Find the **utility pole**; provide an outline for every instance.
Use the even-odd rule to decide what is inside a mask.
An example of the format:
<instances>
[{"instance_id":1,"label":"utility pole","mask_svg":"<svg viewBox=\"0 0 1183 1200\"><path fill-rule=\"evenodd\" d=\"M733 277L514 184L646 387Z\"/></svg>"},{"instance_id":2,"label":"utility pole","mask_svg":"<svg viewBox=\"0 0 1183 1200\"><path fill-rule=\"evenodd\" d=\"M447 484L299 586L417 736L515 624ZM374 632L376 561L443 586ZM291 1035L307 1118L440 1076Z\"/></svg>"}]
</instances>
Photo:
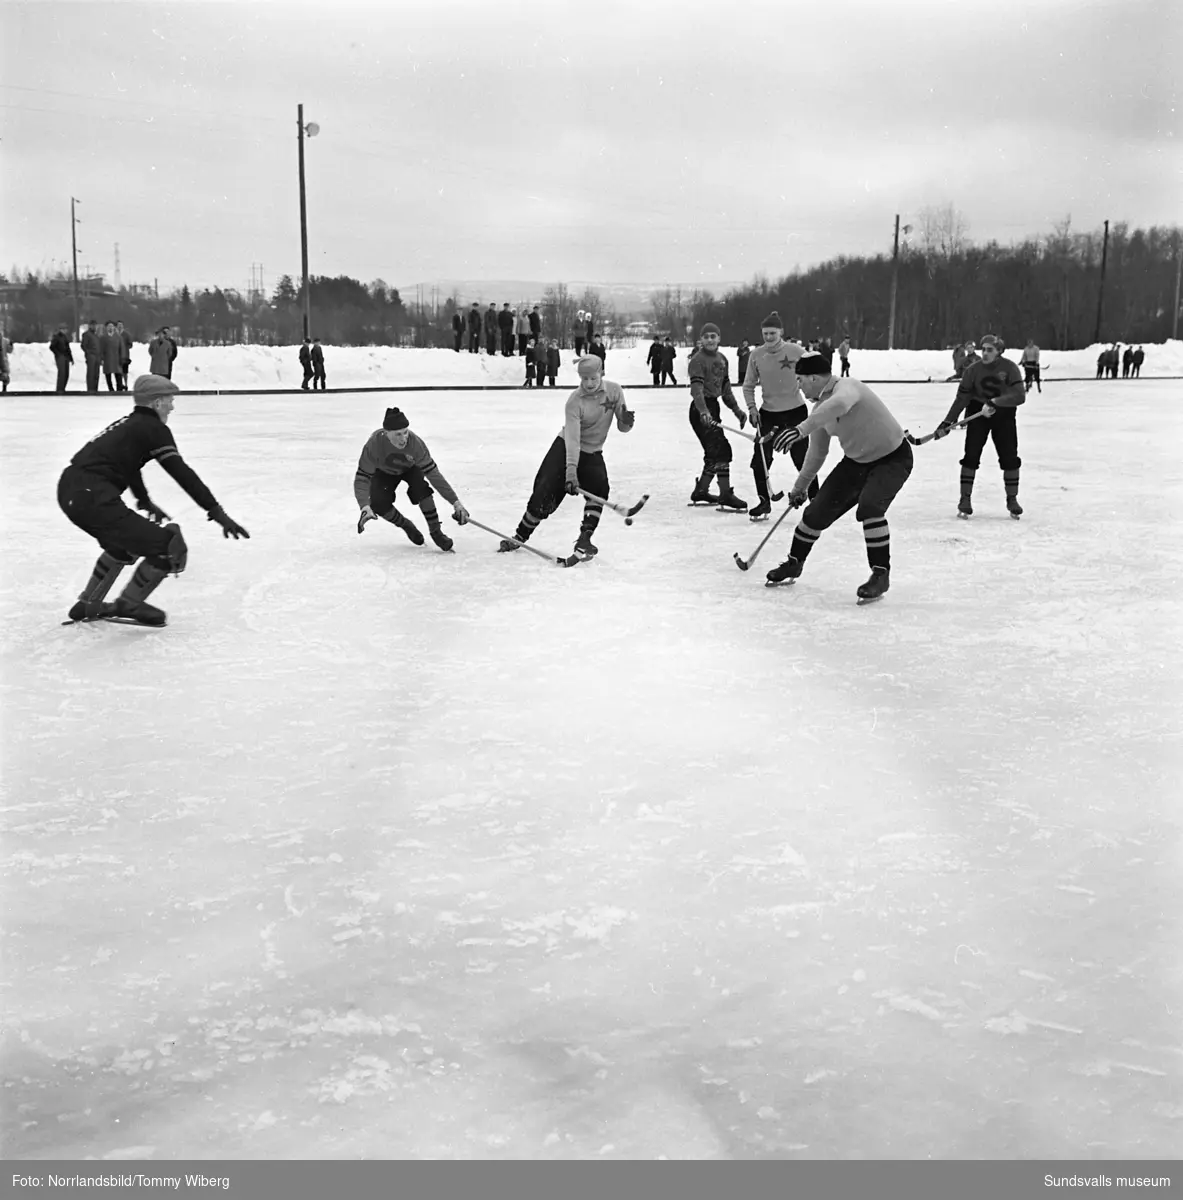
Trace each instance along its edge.
<instances>
[{"instance_id":1,"label":"utility pole","mask_svg":"<svg viewBox=\"0 0 1183 1200\"><path fill-rule=\"evenodd\" d=\"M114 243L114 286L117 293L120 289L121 285L120 257L119 254L119 243Z\"/></svg>"},{"instance_id":2,"label":"utility pole","mask_svg":"<svg viewBox=\"0 0 1183 1200\"><path fill-rule=\"evenodd\" d=\"M1176 275L1172 324L1172 339L1178 339L1178 327L1180 304L1180 285L1183 274L1183 239L1176 237Z\"/></svg>"},{"instance_id":3,"label":"utility pole","mask_svg":"<svg viewBox=\"0 0 1183 1200\"><path fill-rule=\"evenodd\" d=\"M303 104L298 104L298 158L302 276L303 304L303 336L306 340L310 335L310 295L308 269L307 225L306 206L304 142L306 131L303 115ZM307 129L307 136L314 136L319 127L311 124Z\"/></svg>"},{"instance_id":4,"label":"utility pole","mask_svg":"<svg viewBox=\"0 0 1183 1200\"><path fill-rule=\"evenodd\" d=\"M80 322L79 288L77 254L76 227L78 220L75 215L75 207L78 202L75 198L71 197L72 241L73 275L74 319L74 337L79 336Z\"/></svg>"},{"instance_id":5,"label":"utility pole","mask_svg":"<svg viewBox=\"0 0 1183 1200\"><path fill-rule=\"evenodd\" d=\"M1096 321L1094 336L1094 344L1100 343L1102 323L1104 290L1107 259L1107 248L1109 229L1109 220L1104 221L1104 234Z\"/></svg>"},{"instance_id":6,"label":"utility pole","mask_svg":"<svg viewBox=\"0 0 1183 1200\"><path fill-rule=\"evenodd\" d=\"M900 222L900 216L896 213L894 225L892 272L890 290L889 323L887 346L888 351L893 349L896 312L898 277L898 261Z\"/></svg>"}]
</instances>

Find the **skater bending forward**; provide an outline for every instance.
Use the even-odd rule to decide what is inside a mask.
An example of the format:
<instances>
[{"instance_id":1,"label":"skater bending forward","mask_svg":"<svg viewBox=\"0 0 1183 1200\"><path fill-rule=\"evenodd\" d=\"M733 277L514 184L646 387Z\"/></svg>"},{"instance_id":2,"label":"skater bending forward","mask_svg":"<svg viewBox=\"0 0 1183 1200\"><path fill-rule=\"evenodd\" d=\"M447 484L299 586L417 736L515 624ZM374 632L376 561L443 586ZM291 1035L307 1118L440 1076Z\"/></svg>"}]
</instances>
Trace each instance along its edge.
<instances>
[{"instance_id":1,"label":"skater bending forward","mask_svg":"<svg viewBox=\"0 0 1183 1200\"><path fill-rule=\"evenodd\" d=\"M103 549L88 582L67 616L73 621L115 618L152 626L166 625L166 613L145 601L168 574L181 574L187 563L187 548L179 526L150 499L140 471L149 461L156 461L230 538L249 538L249 532L226 514L194 470L183 461L167 423L178 387L162 375L139 375L132 388L133 411L113 423L77 452L58 480L58 504L71 522L95 539ZM139 560L139 564L120 596L112 604L105 599L121 571ZM126 507L121 494L130 487L144 517Z\"/></svg>"},{"instance_id":2,"label":"skater bending forward","mask_svg":"<svg viewBox=\"0 0 1183 1200\"><path fill-rule=\"evenodd\" d=\"M601 520L603 501L609 497L609 479L603 455L603 447L614 420L622 433L633 429L635 414L627 408L622 388L616 382L603 379L603 363L597 355L585 355L578 360L579 387L566 400L564 426L545 455L536 475L531 496L515 532L518 542L526 542L541 522L556 510L566 495L578 495L581 488L598 499L586 498L579 535L574 547L575 556L587 560L599 553L591 538ZM507 539L500 542L499 551L510 552L519 549L518 543Z\"/></svg>"},{"instance_id":3,"label":"skater bending forward","mask_svg":"<svg viewBox=\"0 0 1183 1200\"><path fill-rule=\"evenodd\" d=\"M856 590L860 602L878 599L888 590L890 578L890 539L886 512L912 471L913 455L902 428L880 398L867 385L852 377L834 379L828 358L812 353L798 360L796 370L804 395L815 406L809 417L798 425L781 431L775 438L774 449L785 454L802 438L809 437L807 455L789 495L794 506L805 503L810 482L816 477L828 455L831 437L837 435L844 455L809 502L794 533L789 558L766 575L769 584L791 583L800 576L804 562L821 534L852 507L862 527L871 577Z\"/></svg>"},{"instance_id":4,"label":"skater bending forward","mask_svg":"<svg viewBox=\"0 0 1183 1200\"><path fill-rule=\"evenodd\" d=\"M354 480L354 494L360 510L357 531L361 534L368 522L380 517L401 529L414 545L423 545L424 538L417 526L399 512L394 503L398 486L405 481L411 502L419 506L427 522L433 542L444 552L452 551L454 541L443 532L430 483L453 505L453 518L463 526L469 519L468 512L440 471L423 439L410 430L408 418L397 407L386 410L382 428L371 433L362 450Z\"/></svg>"},{"instance_id":5,"label":"skater bending forward","mask_svg":"<svg viewBox=\"0 0 1183 1200\"><path fill-rule=\"evenodd\" d=\"M987 335L981 339L981 358L965 369L952 405L936 431L938 438L948 435L963 410L969 418L980 412L985 414L965 425L964 456L961 461L960 490L958 516L966 519L972 515L972 491L982 452L988 439L992 438L1002 472L1007 510L1017 520L1024 512L1018 501L1021 460L1018 453L1017 407L1025 402L1026 394L1022 378L1016 364L1002 355L1000 341L993 335Z\"/></svg>"}]
</instances>

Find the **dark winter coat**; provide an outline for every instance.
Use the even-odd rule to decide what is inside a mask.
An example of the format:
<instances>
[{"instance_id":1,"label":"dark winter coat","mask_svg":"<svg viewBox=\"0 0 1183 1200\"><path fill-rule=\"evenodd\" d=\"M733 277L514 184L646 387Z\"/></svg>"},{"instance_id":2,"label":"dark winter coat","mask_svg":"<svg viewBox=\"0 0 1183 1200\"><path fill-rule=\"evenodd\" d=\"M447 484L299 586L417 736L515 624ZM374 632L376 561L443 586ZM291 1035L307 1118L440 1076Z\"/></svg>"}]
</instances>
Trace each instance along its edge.
<instances>
[{"instance_id":1,"label":"dark winter coat","mask_svg":"<svg viewBox=\"0 0 1183 1200\"><path fill-rule=\"evenodd\" d=\"M662 365L664 370L672 372L673 364L676 357L676 349L672 343L662 345Z\"/></svg>"},{"instance_id":2,"label":"dark winter coat","mask_svg":"<svg viewBox=\"0 0 1183 1200\"><path fill-rule=\"evenodd\" d=\"M541 332L541 317L539 313L532 311L529 315L529 324L531 335L535 337L539 336Z\"/></svg>"},{"instance_id":3,"label":"dark winter coat","mask_svg":"<svg viewBox=\"0 0 1183 1200\"><path fill-rule=\"evenodd\" d=\"M663 356L663 347L659 341L654 341L649 348L647 356L646 363L651 372L655 374L659 373L662 368Z\"/></svg>"},{"instance_id":4,"label":"dark winter coat","mask_svg":"<svg viewBox=\"0 0 1183 1200\"><path fill-rule=\"evenodd\" d=\"M72 365L74 361L68 337L65 333L55 333L49 343L49 347L56 359L66 358Z\"/></svg>"},{"instance_id":5,"label":"dark winter coat","mask_svg":"<svg viewBox=\"0 0 1183 1200\"><path fill-rule=\"evenodd\" d=\"M552 346L547 347L546 354L546 366L547 374L551 376L557 375L560 363L560 352L557 346Z\"/></svg>"},{"instance_id":6,"label":"dark winter coat","mask_svg":"<svg viewBox=\"0 0 1183 1200\"><path fill-rule=\"evenodd\" d=\"M510 309L504 307L497 313L497 324L502 335L512 335L514 324L514 315Z\"/></svg>"},{"instance_id":7,"label":"dark winter coat","mask_svg":"<svg viewBox=\"0 0 1183 1200\"><path fill-rule=\"evenodd\" d=\"M110 335L103 334L101 338L101 349L102 365L104 372L121 374L123 343L117 332Z\"/></svg>"},{"instance_id":8,"label":"dark winter coat","mask_svg":"<svg viewBox=\"0 0 1183 1200\"><path fill-rule=\"evenodd\" d=\"M101 340L97 332L87 329L80 337L80 347L87 360L100 360L102 356L102 347Z\"/></svg>"},{"instance_id":9,"label":"dark winter coat","mask_svg":"<svg viewBox=\"0 0 1183 1200\"><path fill-rule=\"evenodd\" d=\"M129 365L131 361L131 353L134 343L132 336L129 331L125 329L117 334L122 343L122 348L121 361L123 365Z\"/></svg>"},{"instance_id":10,"label":"dark winter coat","mask_svg":"<svg viewBox=\"0 0 1183 1200\"><path fill-rule=\"evenodd\" d=\"M461 333L464 327L464 322L459 312L455 312L453 315L452 322L453 331L457 333Z\"/></svg>"},{"instance_id":11,"label":"dark winter coat","mask_svg":"<svg viewBox=\"0 0 1183 1200\"><path fill-rule=\"evenodd\" d=\"M302 367L309 368L311 365L311 347L308 343L304 343L300 346L299 353L299 361Z\"/></svg>"},{"instance_id":12,"label":"dark winter coat","mask_svg":"<svg viewBox=\"0 0 1183 1200\"><path fill-rule=\"evenodd\" d=\"M481 325L481 316L478 309L474 308L469 310L467 317L467 322L470 333L479 332Z\"/></svg>"}]
</instances>

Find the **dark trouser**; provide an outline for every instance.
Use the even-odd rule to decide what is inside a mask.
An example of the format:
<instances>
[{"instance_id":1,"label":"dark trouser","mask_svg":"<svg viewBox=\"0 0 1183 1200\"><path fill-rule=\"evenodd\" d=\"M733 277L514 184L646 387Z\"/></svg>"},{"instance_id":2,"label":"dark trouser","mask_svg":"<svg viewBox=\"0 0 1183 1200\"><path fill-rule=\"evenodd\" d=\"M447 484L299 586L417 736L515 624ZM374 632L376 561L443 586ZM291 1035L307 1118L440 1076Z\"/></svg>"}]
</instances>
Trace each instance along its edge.
<instances>
[{"instance_id":1,"label":"dark trouser","mask_svg":"<svg viewBox=\"0 0 1183 1200\"><path fill-rule=\"evenodd\" d=\"M1132 373L1133 377L1140 377L1140 363L1135 363L1132 368Z\"/></svg>"},{"instance_id":2,"label":"dark trouser","mask_svg":"<svg viewBox=\"0 0 1183 1200\"><path fill-rule=\"evenodd\" d=\"M721 468L727 468L732 460L732 452L730 444L723 430L717 426L708 426L703 424L696 405L692 402L689 407L689 419L691 427L703 448L704 471L716 472ZM715 398L706 398L705 402L708 412L717 422L720 418L719 400Z\"/></svg>"},{"instance_id":3,"label":"dark trouser","mask_svg":"<svg viewBox=\"0 0 1183 1200\"><path fill-rule=\"evenodd\" d=\"M86 362L86 387L88 392L97 392L98 389L101 366L100 360L96 358L88 358Z\"/></svg>"},{"instance_id":4,"label":"dark trouser","mask_svg":"<svg viewBox=\"0 0 1183 1200\"><path fill-rule=\"evenodd\" d=\"M317 386L319 382L319 390L325 390L327 384L327 380L324 365L314 368L312 382L312 390L318 390Z\"/></svg>"},{"instance_id":5,"label":"dark trouser","mask_svg":"<svg viewBox=\"0 0 1183 1200\"><path fill-rule=\"evenodd\" d=\"M1025 375L1025 390L1029 391L1033 383L1037 387L1037 391L1041 392L1040 366L1036 364L1023 363Z\"/></svg>"},{"instance_id":6,"label":"dark trouser","mask_svg":"<svg viewBox=\"0 0 1183 1200\"><path fill-rule=\"evenodd\" d=\"M95 539L104 550L120 563L129 564L142 556L158 559L167 564L172 532L131 510L125 505L117 488L108 481L74 466L68 466L60 477L57 494L59 506L71 522Z\"/></svg>"},{"instance_id":7,"label":"dark trouser","mask_svg":"<svg viewBox=\"0 0 1183 1200\"><path fill-rule=\"evenodd\" d=\"M462 348L463 336L463 331L454 331L454 349L458 354Z\"/></svg>"},{"instance_id":8,"label":"dark trouser","mask_svg":"<svg viewBox=\"0 0 1183 1200\"><path fill-rule=\"evenodd\" d=\"M395 505L395 494L400 484L405 482L411 502L417 505L435 495L420 469L412 467L403 474L393 474L377 469L371 478L369 503L376 515L384 517L391 513Z\"/></svg>"},{"instance_id":9,"label":"dark trouser","mask_svg":"<svg viewBox=\"0 0 1183 1200\"><path fill-rule=\"evenodd\" d=\"M668 377L671 384L676 385L677 381L674 375L672 367L663 367L661 371L661 384L664 385L666 377Z\"/></svg>"},{"instance_id":10,"label":"dark trouser","mask_svg":"<svg viewBox=\"0 0 1183 1200\"><path fill-rule=\"evenodd\" d=\"M808 418L807 405L800 405L782 412L774 412L764 409L759 410L759 431L761 435L774 434L784 429L798 425ZM754 445L751 463L757 493L761 500L770 501L768 474L773 457L773 444L771 440ZM799 472L803 464L808 450L808 438L801 438L790 447L790 457ZM812 499L817 494L818 484L816 478L809 486L808 496ZM764 466L760 467L762 457Z\"/></svg>"},{"instance_id":11,"label":"dark trouser","mask_svg":"<svg viewBox=\"0 0 1183 1200\"><path fill-rule=\"evenodd\" d=\"M841 373L840 377L848 377L850 372L849 359L844 357L840 359L841 365Z\"/></svg>"},{"instance_id":12,"label":"dark trouser","mask_svg":"<svg viewBox=\"0 0 1183 1200\"><path fill-rule=\"evenodd\" d=\"M513 355L513 335L511 331L502 330L500 335L501 347L502 356L509 357Z\"/></svg>"},{"instance_id":13,"label":"dark trouser","mask_svg":"<svg viewBox=\"0 0 1183 1200\"><path fill-rule=\"evenodd\" d=\"M519 356L525 356L527 345L529 338L528 334L519 333L517 336L518 347L517 352Z\"/></svg>"},{"instance_id":14,"label":"dark trouser","mask_svg":"<svg viewBox=\"0 0 1183 1200\"><path fill-rule=\"evenodd\" d=\"M582 356L585 339L580 336L574 337L574 350L576 357Z\"/></svg>"},{"instance_id":15,"label":"dark trouser","mask_svg":"<svg viewBox=\"0 0 1183 1200\"><path fill-rule=\"evenodd\" d=\"M547 376L549 385L552 388L556 386L556 371L551 370L548 366L548 372Z\"/></svg>"},{"instance_id":16,"label":"dark trouser","mask_svg":"<svg viewBox=\"0 0 1183 1200\"><path fill-rule=\"evenodd\" d=\"M526 510L537 522L545 519L557 509L565 497L566 460L566 446L564 436L558 435L544 457L535 478L532 492ZM577 463L577 476L580 486L602 499L609 497L609 480L602 452L586 453L581 451Z\"/></svg>"},{"instance_id":17,"label":"dark trouser","mask_svg":"<svg viewBox=\"0 0 1183 1200\"><path fill-rule=\"evenodd\" d=\"M526 367L526 376L524 386L533 387L536 375L535 364L527 362Z\"/></svg>"},{"instance_id":18,"label":"dark trouser","mask_svg":"<svg viewBox=\"0 0 1183 1200\"><path fill-rule=\"evenodd\" d=\"M301 384L302 390L308 390L310 381L313 379L313 370L310 364L303 364L303 379Z\"/></svg>"},{"instance_id":19,"label":"dark trouser","mask_svg":"<svg viewBox=\"0 0 1183 1200\"><path fill-rule=\"evenodd\" d=\"M479 330L471 330L469 337L469 353L479 353Z\"/></svg>"},{"instance_id":20,"label":"dark trouser","mask_svg":"<svg viewBox=\"0 0 1183 1200\"><path fill-rule=\"evenodd\" d=\"M118 386L119 376L117 372L113 372L109 370L104 370L105 381L109 392L121 390Z\"/></svg>"},{"instance_id":21,"label":"dark trouser","mask_svg":"<svg viewBox=\"0 0 1183 1200\"><path fill-rule=\"evenodd\" d=\"M128 391L128 380L130 372L130 360L121 363L120 373L117 379L119 386L119 390Z\"/></svg>"},{"instance_id":22,"label":"dark trouser","mask_svg":"<svg viewBox=\"0 0 1183 1200\"><path fill-rule=\"evenodd\" d=\"M857 505L855 517L863 526L868 563L873 567L890 568L890 545L886 512L913 470L913 456L910 444L905 439L896 450L871 463L861 463L845 456L829 474L814 498L807 506L794 533L791 554L802 563L822 532Z\"/></svg>"},{"instance_id":23,"label":"dark trouser","mask_svg":"<svg viewBox=\"0 0 1183 1200\"><path fill-rule=\"evenodd\" d=\"M653 384L654 387L661 386L661 371L659 367L651 372Z\"/></svg>"},{"instance_id":24,"label":"dark trouser","mask_svg":"<svg viewBox=\"0 0 1183 1200\"><path fill-rule=\"evenodd\" d=\"M980 465L982 452L988 440L992 438L1001 469L1005 472L1018 469L1022 464L1018 454L1017 425L1017 411L1014 407L997 408L993 416L974 420L965 427L965 446L961 466L969 471L976 471ZM980 406L971 405L965 415L972 416L974 411L981 411Z\"/></svg>"},{"instance_id":25,"label":"dark trouser","mask_svg":"<svg viewBox=\"0 0 1183 1200\"><path fill-rule=\"evenodd\" d=\"M486 341L486 348L488 355L495 356L497 352L497 347L498 339L495 331L491 331L487 334Z\"/></svg>"},{"instance_id":26,"label":"dark trouser","mask_svg":"<svg viewBox=\"0 0 1183 1200\"><path fill-rule=\"evenodd\" d=\"M56 358L57 372L56 391L59 393L64 393L68 383L71 365L69 359L62 357Z\"/></svg>"}]
</instances>

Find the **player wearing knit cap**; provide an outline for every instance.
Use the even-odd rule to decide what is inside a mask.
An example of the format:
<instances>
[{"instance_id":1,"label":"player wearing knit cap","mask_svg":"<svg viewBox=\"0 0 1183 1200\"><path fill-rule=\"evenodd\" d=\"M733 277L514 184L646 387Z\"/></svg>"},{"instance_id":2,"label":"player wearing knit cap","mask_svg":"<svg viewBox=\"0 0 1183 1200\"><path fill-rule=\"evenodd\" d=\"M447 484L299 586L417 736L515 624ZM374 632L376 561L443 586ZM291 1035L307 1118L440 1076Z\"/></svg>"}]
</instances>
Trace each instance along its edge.
<instances>
[{"instance_id":1,"label":"player wearing knit cap","mask_svg":"<svg viewBox=\"0 0 1183 1200\"><path fill-rule=\"evenodd\" d=\"M815 479L827 456L832 435L838 436L844 455L806 507L795 530L789 559L767 574L768 586L796 582L806 559L822 532L853 507L862 527L871 576L856 592L860 603L879 599L890 587L890 539L886 512L912 471L913 453L902 429L881 399L866 385L853 377L835 379L827 356L813 352L799 359L795 368L805 396L815 406L806 420L777 434L774 447L783 454L804 437L809 439L808 452L790 494L791 503L804 504L809 483Z\"/></svg>"},{"instance_id":2,"label":"player wearing knit cap","mask_svg":"<svg viewBox=\"0 0 1183 1200\"><path fill-rule=\"evenodd\" d=\"M636 415L627 407L621 385L603 378L603 365L599 356L588 354L578 360L579 387L570 393L565 405L563 427L547 452L536 474L531 495L515 532L517 542L526 542L541 522L556 510L566 495L578 495L580 487L600 500L585 499L584 513L572 560L593 558L599 550L590 540L602 516L602 501L609 497L609 480L602 450L614 420L618 429L628 433L633 427ZM511 552L520 548L517 543L506 539L499 546L500 552Z\"/></svg>"},{"instance_id":3,"label":"player wearing knit cap","mask_svg":"<svg viewBox=\"0 0 1183 1200\"><path fill-rule=\"evenodd\" d=\"M742 429L747 420L735 398L730 384L728 360L719 352L720 332L716 324L708 322L700 330L701 348L696 350L689 359L688 372L692 399L688 414L691 427L703 448L703 469L691 495L691 504L715 503L722 509L744 512L749 506L733 492L730 477L731 447L720 425L720 399L733 411ZM716 477L719 482L719 494L710 493L710 484Z\"/></svg>"},{"instance_id":4,"label":"player wearing knit cap","mask_svg":"<svg viewBox=\"0 0 1183 1200\"><path fill-rule=\"evenodd\" d=\"M986 441L992 437L1002 472L1007 509L1013 519L1019 519L1023 512L1018 500L1021 460L1018 453L1017 407L1025 402L1026 394L1018 366L1002 355L1002 342L992 334L981 338L981 357L965 367L952 405L936 432L938 437L947 436L963 410L968 417L985 413L965 426L964 456L961 460L960 489L958 516L967 520L972 514L972 490Z\"/></svg>"},{"instance_id":5,"label":"player wearing knit cap","mask_svg":"<svg viewBox=\"0 0 1183 1200\"><path fill-rule=\"evenodd\" d=\"M468 521L469 514L436 464L425 442L409 429L409 419L398 407L386 410L382 428L371 433L362 450L354 480L354 494L360 510L357 531L361 534L368 522L380 517L401 529L414 545L423 545L424 539L418 527L395 508L395 494L400 484L405 483L412 503L418 505L426 518L433 542L444 552L453 550L453 540L443 532L431 485L453 506L453 517L461 526Z\"/></svg>"},{"instance_id":6,"label":"player wearing knit cap","mask_svg":"<svg viewBox=\"0 0 1183 1200\"><path fill-rule=\"evenodd\" d=\"M765 519L770 513L769 470L772 459L772 438L783 429L799 424L809 416L795 370L795 364L807 351L795 341L783 339L783 323L778 312L773 311L761 323L762 345L751 352L742 386L742 390L753 429L768 440L758 440L754 446L751 464L759 501L748 513L752 520ZM798 470L803 465L807 445L802 441L791 446L792 459ZM762 389L762 405L757 411L755 395L757 385ZM810 498L817 493L817 483L815 479L810 485Z\"/></svg>"},{"instance_id":7,"label":"player wearing knit cap","mask_svg":"<svg viewBox=\"0 0 1183 1200\"><path fill-rule=\"evenodd\" d=\"M183 461L167 423L178 387L163 376L147 374L138 377L131 392L135 408L92 439L75 455L60 477L57 493L58 503L71 522L95 539L103 549L87 583L68 615L70 621L115 619L160 627L166 623L166 613L145 601L168 574L179 574L187 563L187 548L179 526L150 499L141 473L147 462L156 461L223 530L225 537L249 538L250 534L227 515L194 470ZM141 559L128 585L112 604L105 599L120 572ZM127 508L121 494L130 487L145 518Z\"/></svg>"}]
</instances>

